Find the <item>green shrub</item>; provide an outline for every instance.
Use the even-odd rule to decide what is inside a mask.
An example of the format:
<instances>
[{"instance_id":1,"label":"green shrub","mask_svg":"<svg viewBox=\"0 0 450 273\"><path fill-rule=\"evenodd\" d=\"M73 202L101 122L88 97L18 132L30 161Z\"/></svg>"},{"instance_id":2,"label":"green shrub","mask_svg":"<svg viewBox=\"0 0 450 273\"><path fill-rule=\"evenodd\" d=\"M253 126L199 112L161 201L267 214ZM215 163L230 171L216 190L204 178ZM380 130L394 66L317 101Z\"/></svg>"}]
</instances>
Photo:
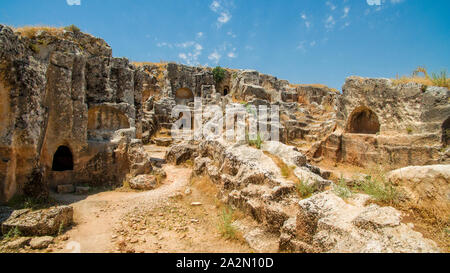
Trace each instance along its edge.
<instances>
[{"instance_id":1,"label":"green shrub","mask_svg":"<svg viewBox=\"0 0 450 273\"><path fill-rule=\"evenodd\" d=\"M34 53L38 54L40 51L40 49L38 45L33 43L31 43L30 42L29 47Z\"/></svg>"},{"instance_id":2,"label":"green shrub","mask_svg":"<svg viewBox=\"0 0 450 273\"><path fill-rule=\"evenodd\" d=\"M212 72L213 73L213 77L216 83L219 84L224 80L226 72L226 70L219 66L215 67Z\"/></svg>"},{"instance_id":3,"label":"green shrub","mask_svg":"<svg viewBox=\"0 0 450 273\"><path fill-rule=\"evenodd\" d=\"M250 140L248 134L247 135L248 144L251 146L253 146L257 148L257 149L261 149L263 141L260 134L258 132L256 140Z\"/></svg>"},{"instance_id":4,"label":"green shrub","mask_svg":"<svg viewBox=\"0 0 450 273\"><path fill-rule=\"evenodd\" d=\"M65 30L68 31L75 33L79 33L81 30L76 26L72 24L72 25L64 27Z\"/></svg>"},{"instance_id":5,"label":"green shrub","mask_svg":"<svg viewBox=\"0 0 450 273\"><path fill-rule=\"evenodd\" d=\"M16 238L21 236L22 235L19 229L17 228L19 227L15 227L15 228L9 230L7 234L5 235L4 235L3 239L7 240Z\"/></svg>"},{"instance_id":6,"label":"green shrub","mask_svg":"<svg viewBox=\"0 0 450 273\"><path fill-rule=\"evenodd\" d=\"M361 183L355 187L356 189L371 196L377 201L384 204L390 204L390 205L398 203L400 195L396 188L390 183L383 180L383 178L375 179L368 175L365 180L361 181Z\"/></svg>"},{"instance_id":7,"label":"green shrub","mask_svg":"<svg viewBox=\"0 0 450 273\"><path fill-rule=\"evenodd\" d=\"M333 186L333 192L337 195L343 199L346 199L351 197L353 193L352 192L351 188L349 187L348 186L344 178L343 179L342 175L338 182L334 185Z\"/></svg>"},{"instance_id":8,"label":"green shrub","mask_svg":"<svg viewBox=\"0 0 450 273\"><path fill-rule=\"evenodd\" d=\"M309 197L315 192L316 192L316 187L307 183L305 183L302 181L298 181L296 184L296 190L300 197L305 199Z\"/></svg>"},{"instance_id":9,"label":"green shrub","mask_svg":"<svg viewBox=\"0 0 450 273\"><path fill-rule=\"evenodd\" d=\"M221 222L219 226L219 229L222 236L227 239L235 239L236 237L236 229L232 226L233 218L233 210L230 208L223 208L222 214L221 217Z\"/></svg>"}]
</instances>

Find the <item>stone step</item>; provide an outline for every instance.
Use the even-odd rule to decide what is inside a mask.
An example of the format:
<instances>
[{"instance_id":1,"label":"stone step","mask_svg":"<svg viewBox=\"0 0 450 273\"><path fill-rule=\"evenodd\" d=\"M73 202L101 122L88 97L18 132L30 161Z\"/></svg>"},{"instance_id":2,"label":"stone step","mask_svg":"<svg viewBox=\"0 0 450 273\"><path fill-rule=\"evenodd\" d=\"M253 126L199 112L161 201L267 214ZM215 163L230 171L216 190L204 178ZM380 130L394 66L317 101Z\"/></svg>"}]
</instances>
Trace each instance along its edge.
<instances>
[{"instance_id":1,"label":"stone step","mask_svg":"<svg viewBox=\"0 0 450 273\"><path fill-rule=\"evenodd\" d=\"M171 130L173 125L173 123L160 123L160 127L166 129Z\"/></svg>"},{"instance_id":2,"label":"stone step","mask_svg":"<svg viewBox=\"0 0 450 273\"><path fill-rule=\"evenodd\" d=\"M169 137L162 137L160 138L155 138L154 141L157 146L167 147L171 145L173 143L173 139Z\"/></svg>"},{"instance_id":3,"label":"stone step","mask_svg":"<svg viewBox=\"0 0 450 273\"><path fill-rule=\"evenodd\" d=\"M153 166L155 166L159 168L162 168L163 165L167 163L165 159L153 157L150 157L150 162L151 162Z\"/></svg>"}]
</instances>

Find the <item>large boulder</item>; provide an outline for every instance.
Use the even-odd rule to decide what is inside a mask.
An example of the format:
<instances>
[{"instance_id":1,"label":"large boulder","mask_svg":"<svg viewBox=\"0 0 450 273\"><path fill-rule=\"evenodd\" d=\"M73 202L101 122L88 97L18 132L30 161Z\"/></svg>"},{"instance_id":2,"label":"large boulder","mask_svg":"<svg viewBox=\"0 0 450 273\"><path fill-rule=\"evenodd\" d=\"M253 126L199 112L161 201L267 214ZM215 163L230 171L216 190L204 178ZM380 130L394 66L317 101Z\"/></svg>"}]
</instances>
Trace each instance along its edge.
<instances>
[{"instance_id":1,"label":"large boulder","mask_svg":"<svg viewBox=\"0 0 450 273\"><path fill-rule=\"evenodd\" d=\"M307 161L306 156L304 155L300 152L296 150L293 146L289 146L277 141L267 141L262 144L262 150L268 152L281 158L286 164L301 167L305 166Z\"/></svg>"},{"instance_id":2,"label":"large boulder","mask_svg":"<svg viewBox=\"0 0 450 273\"><path fill-rule=\"evenodd\" d=\"M179 144L171 147L169 151L166 154L166 160L168 163L172 163L176 165L179 165L188 160L193 160L196 156L197 146L188 144Z\"/></svg>"},{"instance_id":3,"label":"large boulder","mask_svg":"<svg viewBox=\"0 0 450 273\"><path fill-rule=\"evenodd\" d=\"M128 150L128 156L130 164L130 173L132 176L136 176L146 174L150 174L153 169L151 162L151 159L145 151L143 147L142 142L135 140L136 141L132 141Z\"/></svg>"},{"instance_id":4,"label":"large boulder","mask_svg":"<svg viewBox=\"0 0 450 273\"><path fill-rule=\"evenodd\" d=\"M31 248L36 249L44 249L46 248L53 242L54 238L50 236L44 236L42 237L38 237L31 239L30 244Z\"/></svg>"},{"instance_id":5,"label":"large boulder","mask_svg":"<svg viewBox=\"0 0 450 273\"><path fill-rule=\"evenodd\" d=\"M131 188L137 190L151 190L157 187L157 181L154 175L140 175L136 177L131 179L129 182Z\"/></svg>"},{"instance_id":6,"label":"large boulder","mask_svg":"<svg viewBox=\"0 0 450 273\"><path fill-rule=\"evenodd\" d=\"M414 206L422 210L425 210L434 215L446 221L450 212L450 165L433 165L431 166L413 166L400 169L391 172L387 174L387 179L396 186L401 187L402 191L407 199L409 204L414 204Z\"/></svg>"},{"instance_id":7,"label":"large boulder","mask_svg":"<svg viewBox=\"0 0 450 273\"><path fill-rule=\"evenodd\" d=\"M73 208L69 206L61 206L48 209L33 211L29 209L15 210L6 221L2 223L1 228L4 235L12 229L16 229L17 228L21 235L28 236L37 236L56 235L60 229L69 226L73 223Z\"/></svg>"},{"instance_id":8,"label":"large boulder","mask_svg":"<svg viewBox=\"0 0 450 273\"><path fill-rule=\"evenodd\" d=\"M422 234L415 231L408 225L401 223L401 213L391 207L380 207L374 204L366 206L367 197L363 195L358 195L346 202L331 191L327 191L299 202L299 208L296 220L296 231L294 237L291 233L294 250L307 252L360 253L408 253L439 252L436 242L423 238Z\"/></svg>"},{"instance_id":9,"label":"large boulder","mask_svg":"<svg viewBox=\"0 0 450 273\"><path fill-rule=\"evenodd\" d=\"M272 100L270 95L263 87L256 85L248 84L244 84L243 92L242 94L245 100L248 100L253 98L260 99L268 101Z\"/></svg>"}]
</instances>

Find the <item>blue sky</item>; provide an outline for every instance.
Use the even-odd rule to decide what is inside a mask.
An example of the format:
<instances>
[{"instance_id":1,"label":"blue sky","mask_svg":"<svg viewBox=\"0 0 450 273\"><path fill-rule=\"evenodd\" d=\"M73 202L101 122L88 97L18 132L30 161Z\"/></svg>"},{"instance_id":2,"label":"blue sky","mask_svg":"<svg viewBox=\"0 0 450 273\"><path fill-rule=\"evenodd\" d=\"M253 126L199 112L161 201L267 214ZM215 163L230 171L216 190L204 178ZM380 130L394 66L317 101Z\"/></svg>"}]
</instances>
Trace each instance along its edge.
<instances>
[{"instance_id":1,"label":"blue sky","mask_svg":"<svg viewBox=\"0 0 450 273\"><path fill-rule=\"evenodd\" d=\"M114 57L126 57L135 61L172 61L193 65L221 66L244 69L254 69L296 83L323 83L340 90L347 76L356 75L368 77L394 77L398 75L408 75L419 65L425 66L430 71L440 71L449 67L450 55L450 1L445 0L225 0L13 0L0 0L0 23L13 26L34 25L47 25L62 26L75 24L84 31L103 38L112 46Z\"/></svg>"}]
</instances>

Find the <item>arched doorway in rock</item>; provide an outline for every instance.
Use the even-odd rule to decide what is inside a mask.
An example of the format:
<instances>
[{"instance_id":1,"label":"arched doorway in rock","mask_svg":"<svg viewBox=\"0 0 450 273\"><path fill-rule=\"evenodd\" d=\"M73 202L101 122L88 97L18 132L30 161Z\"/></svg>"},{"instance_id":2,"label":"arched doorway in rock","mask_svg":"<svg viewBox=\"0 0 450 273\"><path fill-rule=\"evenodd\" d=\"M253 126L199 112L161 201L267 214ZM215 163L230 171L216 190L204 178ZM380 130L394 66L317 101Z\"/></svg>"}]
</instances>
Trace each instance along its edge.
<instances>
[{"instance_id":1,"label":"arched doorway in rock","mask_svg":"<svg viewBox=\"0 0 450 273\"><path fill-rule=\"evenodd\" d=\"M444 122L442 126L442 139L444 146L446 146L450 145L450 117L448 117Z\"/></svg>"},{"instance_id":2,"label":"arched doorway in rock","mask_svg":"<svg viewBox=\"0 0 450 273\"><path fill-rule=\"evenodd\" d=\"M55 171L59 172L73 170L74 168L73 160L73 156L71 150L66 146L59 146L53 157L52 170Z\"/></svg>"},{"instance_id":3,"label":"arched doorway in rock","mask_svg":"<svg viewBox=\"0 0 450 273\"><path fill-rule=\"evenodd\" d=\"M370 109L366 107L359 107L353 111L348 120L347 128L347 132L357 134L376 134L380 132L380 124L378 118L375 112Z\"/></svg>"},{"instance_id":4,"label":"arched doorway in rock","mask_svg":"<svg viewBox=\"0 0 450 273\"><path fill-rule=\"evenodd\" d=\"M176 103L180 105L186 105L190 102L193 102L194 100L194 95L192 91L190 89L186 88L181 88L177 90L175 95Z\"/></svg>"},{"instance_id":5,"label":"arched doorway in rock","mask_svg":"<svg viewBox=\"0 0 450 273\"><path fill-rule=\"evenodd\" d=\"M229 92L230 88L227 86L226 85L223 89L223 96L227 96L228 95L230 91Z\"/></svg>"}]
</instances>

